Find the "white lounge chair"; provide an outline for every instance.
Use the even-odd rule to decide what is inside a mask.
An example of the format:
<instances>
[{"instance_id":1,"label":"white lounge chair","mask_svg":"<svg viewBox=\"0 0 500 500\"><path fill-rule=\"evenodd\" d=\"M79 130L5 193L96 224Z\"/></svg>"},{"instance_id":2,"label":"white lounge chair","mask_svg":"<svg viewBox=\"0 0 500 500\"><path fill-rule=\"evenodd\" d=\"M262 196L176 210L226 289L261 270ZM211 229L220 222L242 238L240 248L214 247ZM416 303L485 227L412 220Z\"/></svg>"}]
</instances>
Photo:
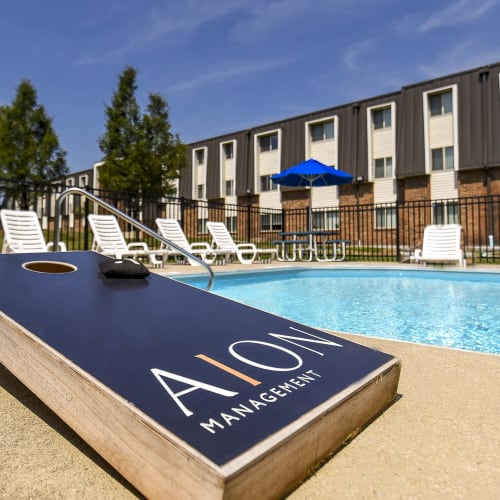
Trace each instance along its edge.
<instances>
[{"instance_id":1,"label":"white lounge chair","mask_svg":"<svg viewBox=\"0 0 500 500\"><path fill-rule=\"evenodd\" d=\"M415 262L420 263L437 263L456 262L460 267L465 267L466 263L463 251L461 247L461 225L455 224L449 224L447 225L428 225L424 230L422 250L416 248L414 258Z\"/></svg>"},{"instance_id":2,"label":"white lounge chair","mask_svg":"<svg viewBox=\"0 0 500 500\"><path fill-rule=\"evenodd\" d=\"M216 255L207 242L197 242L189 243L189 242L182 228L176 219L157 218L156 222L160 235L172 242L178 246L199 257L207 263L211 264L214 262ZM166 251L168 256L174 256L178 260L184 261L185 255L174 248L163 243L162 244L161 248ZM188 262L192 265L199 265L195 260L187 258Z\"/></svg>"},{"instance_id":3,"label":"white lounge chair","mask_svg":"<svg viewBox=\"0 0 500 500\"><path fill-rule=\"evenodd\" d=\"M2 209L0 212L0 217L4 233L4 239L2 249L2 253L27 253L48 252L54 247L52 242L47 244L44 237L37 214L33 211L12 210ZM59 247L62 252L68 250L63 242L59 242Z\"/></svg>"},{"instance_id":4,"label":"white lounge chair","mask_svg":"<svg viewBox=\"0 0 500 500\"><path fill-rule=\"evenodd\" d=\"M216 250L218 254L223 254L228 262L236 255L240 263L245 264L251 264L258 255L261 260L265 260L263 256L267 256L271 261L276 253L276 249L258 249L254 243L235 243L232 237L224 223L209 221L207 223L207 227L213 239L212 248Z\"/></svg>"},{"instance_id":5,"label":"white lounge chair","mask_svg":"<svg viewBox=\"0 0 500 500\"><path fill-rule=\"evenodd\" d=\"M145 242L135 242L127 243L120 228L117 220L114 215L105 215L89 214L88 220L94 235L91 250L119 259L126 258L148 257L151 263L154 267L158 267L162 265L162 261L157 258L160 251L155 250L151 251Z\"/></svg>"}]
</instances>

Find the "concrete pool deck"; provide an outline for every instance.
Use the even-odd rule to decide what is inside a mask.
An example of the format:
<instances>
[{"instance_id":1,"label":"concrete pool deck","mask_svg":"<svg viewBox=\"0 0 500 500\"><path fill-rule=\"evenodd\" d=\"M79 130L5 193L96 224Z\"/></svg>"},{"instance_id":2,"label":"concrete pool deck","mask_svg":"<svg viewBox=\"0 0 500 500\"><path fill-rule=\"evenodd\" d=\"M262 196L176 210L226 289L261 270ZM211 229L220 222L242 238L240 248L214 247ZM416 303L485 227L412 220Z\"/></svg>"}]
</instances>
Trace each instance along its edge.
<instances>
[{"instance_id":1,"label":"concrete pool deck","mask_svg":"<svg viewBox=\"0 0 500 500\"><path fill-rule=\"evenodd\" d=\"M469 352L354 335L339 334L362 344L393 354L403 360L397 400L391 406L290 495L290 499L447 498L495 499L500 497L500 356ZM52 412L0 365L0 498L137 498L141 495L95 453ZM270 266L235 266L218 266L214 271L249 270ZM159 272L192 272L201 270L190 266L171 266Z\"/></svg>"}]
</instances>

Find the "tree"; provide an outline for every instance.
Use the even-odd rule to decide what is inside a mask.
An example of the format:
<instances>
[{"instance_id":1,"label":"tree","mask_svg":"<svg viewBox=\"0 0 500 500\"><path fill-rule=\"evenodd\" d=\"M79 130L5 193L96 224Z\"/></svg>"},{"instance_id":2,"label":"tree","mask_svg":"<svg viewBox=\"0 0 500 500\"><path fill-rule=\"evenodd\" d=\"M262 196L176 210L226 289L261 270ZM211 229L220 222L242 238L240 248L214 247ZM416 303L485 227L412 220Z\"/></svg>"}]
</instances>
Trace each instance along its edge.
<instances>
[{"instance_id":1,"label":"tree","mask_svg":"<svg viewBox=\"0 0 500 500\"><path fill-rule=\"evenodd\" d=\"M106 132L99 138L99 147L104 154L103 161L104 165L100 168L99 179L104 188L132 193L140 197L160 197L174 192L173 179L178 177L181 169L186 166L186 147L180 140L179 136L171 134L167 101L158 94L150 94L146 111L142 116L135 95L137 89L136 78L136 69L127 66L120 76L117 90L113 94L111 105L106 107Z\"/></svg>"},{"instance_id":2,"label":"tree","mask_svg":"<svg viewBox=\"0 0 500 500\"><path fill-rule=\"evenodd\" d=\"M60 148L58 138L52 126L52 119L46 113L44 106L37 103L37 95L35 89L28 80L23 80L17 89L16 95L11 105L0 107L0 181L15 184L20 187L35 184L51 182L62 179L69 171L66 162L66 151Z\"/></svg>"}]
</instances>

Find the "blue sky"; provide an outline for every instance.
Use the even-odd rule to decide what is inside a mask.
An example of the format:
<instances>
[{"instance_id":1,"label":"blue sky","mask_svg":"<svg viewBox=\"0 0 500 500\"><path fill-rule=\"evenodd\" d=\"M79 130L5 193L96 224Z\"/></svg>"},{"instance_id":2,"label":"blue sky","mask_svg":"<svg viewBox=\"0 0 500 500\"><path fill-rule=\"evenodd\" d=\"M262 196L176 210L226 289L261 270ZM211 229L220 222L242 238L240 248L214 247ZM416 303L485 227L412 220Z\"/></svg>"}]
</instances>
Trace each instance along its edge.
<instances>
[{"instance_id":1,"label":"blue sky","mask_svg":"<svg viewBox=\"0 0 500 500\"><path fill-rule=\"evenodd\" d=\"M149 92L159 92L169 102L171 127L187 143L397 90L402 86L500 61L500 0L291 0L3 0L0 5L0 104L11 104L20 81L28 78L38 92L38 99L52 117L62 148L68 152L68 164L73 171L89 168L101 155L97 142L105 127L105 106L110 103L121 73L126 66L134 66L138 72L137 100L144 110Z\"/></svg>"}]
</instances>

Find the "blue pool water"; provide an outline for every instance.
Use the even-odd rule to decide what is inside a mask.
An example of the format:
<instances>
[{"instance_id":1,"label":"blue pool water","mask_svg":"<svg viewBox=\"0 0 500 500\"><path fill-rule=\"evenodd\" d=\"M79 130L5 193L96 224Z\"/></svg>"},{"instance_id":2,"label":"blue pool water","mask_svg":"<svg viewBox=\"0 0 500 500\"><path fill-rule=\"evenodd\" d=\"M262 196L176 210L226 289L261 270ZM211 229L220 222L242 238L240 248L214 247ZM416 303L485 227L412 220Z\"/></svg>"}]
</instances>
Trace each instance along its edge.
<instances>
[{"instance_id":1,"label":"blue pool water","mask_svg":"<svg viewBox=\"0 0 500 500\"><path fill-rule=\"evenodd\" d=\"M313 327L430 344L483 352L500 354L500 273L494 273L421 270L355 269L320 270L294 270L242 272L217 275L212 292L237 301ZM206 286L207 277L182 276L179 280L202 288Z\"/></svg>"}]
</instances>

